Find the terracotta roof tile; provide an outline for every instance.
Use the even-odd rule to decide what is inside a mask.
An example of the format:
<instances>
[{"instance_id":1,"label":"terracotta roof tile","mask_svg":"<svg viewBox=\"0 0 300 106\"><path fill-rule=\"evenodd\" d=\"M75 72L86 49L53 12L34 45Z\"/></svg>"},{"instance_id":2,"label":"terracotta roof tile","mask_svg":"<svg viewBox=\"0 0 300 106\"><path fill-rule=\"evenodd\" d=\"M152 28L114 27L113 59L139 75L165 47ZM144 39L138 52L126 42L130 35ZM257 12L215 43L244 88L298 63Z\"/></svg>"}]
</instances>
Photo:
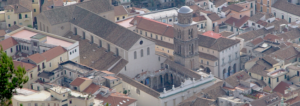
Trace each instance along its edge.
<instances>
[{"instance_id":1,"label":"terracotta roof tile","mask_svg":"<svg viewBox=\"0 0 300 106\"><path fill-rule=\"evenodd\" d=\"M266 26L268 23L264 21L260 20L259 19L256 23L263 26Z\"/></svg>"},{"instance_id":2,"label":"terracotta roof tile","mask_svg":"<svg viewBox=\"0 0 300 106\"><path fill-rule=\"evenodd\" d=\"M100 90L100 86L93 83L89 85L83 92L90 94L94 94L99 88Z\"/></svg>"},{"instance_id":3,"label":"terracotta roof tile","mask_svg":"<svg viewBox=\"0 0 300 106\"><path fill-rule=\"evenodd\" d=\"M213 22L218 20L221 19L216 13L211 13L207 15Z\"/></svg>"},{"instance_id":4,"label":"terracotta roof tile","mask_svg":"<svg viewBox=\"0 0 300 106\"><path fill-rule=\"evenodd\" d=\"M32 64L19 61L14 61L16 60L13 61L15 69L17 69L18 66L25 68L26 71L28 71L34 68L36 65Z\"/></svg>"},{"instance_id":5,"label":"terracotta roof tile","mask_svg":"<svg viewBox=\"0 0 300 106\"><path fill-rule=\"evenodd\" d=\"M118 5L120 6L115 6L114 9L115 16L119 16L128 14L127 10L125 9L123 5Z\"/></svg>"},{"instance_id":6,"label":"terracotta roof tile","mask_svg":"<svg viewBox=\"0 0 300 106\"><path fill-rule=\"evenodd\" d=\"M242 17L241 19L237 19L233 17L230 18L225 21L224 23L228 24L232 26L233 26L234 23L234 27L237 27L238 28L245 24L248 20L250 18L247 16Z\"/></svg>"},{"instance_id":7,"label":"terracotta roof tile","mask_svg":"<svg viewBox=\"0 0 300 106\"><path fill-rule=\"evenodd\" d=\"M133 98L127 96L123 94L119 93L115 92L117 93L112 93L107 97L105 97L100 94L96 95L95 99L102 100L103 100L103 104L106 104L107 103L111 105L112 106L119 106L117 105L122 106L120 105L124 106L128 106L131 105L131 104L136 102L137 100ZM120 104L121 103L123 104Z\"/></svg>"},{"instance_id":8,"label":"terracotta roof tile","mask_svg":"<svg viewBox=\"0 0 300 106\"><path fill-rule=\"evenodd\" d=\"M224 31L220 33L223 37L228 37L234 34L233 32L229 31Z\"/></svg>"},{"instance_id":9,"label":"terracotta roof tile","mask_svg":"<svg viewBox=\"0 0 300 106\"><path fill-rule=\"evenodd\" d=\"M31 55L27 57L27 58L31 60L37 64L47 59L45 57L38 53L35 54Z\"/></svg>"},{"instance_id":10,"label":"terracotta roof tile","mask_svg":"<svg viewBox=\"0 0 300 106\"><path fill-rule=\"evenodd\" d=\"M118 78L111 76L105 76L104 78L111 80L116 80Z\"/></svg>"},{"instance_id":11,"label":"terracotta roof tile","mask_svg":"<svg viewBox=\"0 0 300 106\"><path fill-rule=\"evenodd\" d=\"M88 78L79 77L77 78L70 83L70 85L74 86L78 86L77 87L81 85L84 81L88 80L92 80Z\"/></svg>"},{"instance_id":12,"label":"terracotta roof tile","mask_svg":"<svg viewBox=\"0 0 300 106\"><path fill-rule=\"evenodd\" d=\"M241 80L244 81L251 78L246 71L240 71L232 75L225 79L225 83L226 82L232 86L235 87L239 85L239 81Z\"/></svg>"},{"instance_id":13,"label":"terracotta roof tile","mask_svg":"<svg viewBox=\"0 0 300 106\"><path fill-rule=\"evenodd\" d=\"M193 21L197 22L206 20L205 16L196 16L198 17L193 17Z\"/></svg>"},{"instance_id":14,"label":"terracotta roof tile","mask_svg":"<svg viewBox=\"0 0 300 106\"><path fill-rule=\"evenodd\" d=\"M60 46L56 46L58 47L50 48L52 49L45 51L47 52L42 53L41 55L46 58L46 61L49 61L53 59L66 52L68 50L66 50L62 47Z\"/></svg>"},{"instance_id":15,"label":"terracotta roof tile","mask_svg":"<svg viewBox=\"0 0 300 106\"><path fill-rule=\"evenodd\" d=\"M0 42L1 47L2 45L3 50L6 50L18 44L18 42L11 37L8 38Z\"/></svg>"},{"instance_id":16,"label":"terracotta roof tile","mask_svg":"<svg viewBox=\"0 0 300 106\"><path fill-rule=\"evenodd\" d=\"M300 10L300 6L298 5L297 5L290 3L286 0L277 0L272 6L272 8L275 8L288 13L298 16L300 16L300 12L297 10Z\"/></svg>"},{"instance_id":17,"label":"terracotta roof tile","mask_svg":"<svg viewBox=\"0 0 300 106\"><path fill-rule=\"evenodd\" d=\"M280 37L272 34L268 34L262 39L269 41L275 42L276 39L279 40L282 38Z\"/></svg>"},{"instance_id":18,"label":"terracotta roof tile","mask_svg":"<svg viewBox=\"0 0 300 106\"><path fill-rule=\"evenodd\" d=\"M231 10L238 12L242 11L244 8L238 5L232 4L234 5L230 5L226 7L224 7L223 6L222 11L226 11L230 9Z\"/></svg>"},{"instance_id":19,"label":"terracotta roof tile","mask_svg":"<svg viewBox=\"0 0 300 106\"><path fill-rule=\"evenodd\" d=\"M249 103L253 106L266 106L270 105L274 103L279 104L281 99L279 95L277 93L274 93L270 94L255 100ZM273 99L275 98L277 98L274 102Z\"/></svg>"},{"instance_id":20,"label":"terracotta roof tile","mask_svg":"<svg viewBox=\"0 0 300 106\"><path fill-rule=\"evenodd\" d=\"M0 37L5 35L6 34L5 30L0 30Z\"/></svg>"},{"instance_id":21,"label":"terracotta roof tile","mask_svg":"<svg viewBox=\"0 0 300 106\"><path fill-rule=\"evenodd\" d=\"M256 45L262 43L264 40L263 39L259 37L260 38L257 38L250 42L254 45Z\"/></svg>"},{"instance_id":22,"label":"terracotta roof tile","mask_svg":"<svg viewBox=\"0 0 300 106\"><path fill-rule=\"evenodd\" d=\"M287 83L283 81L281 81L273 90L273 92L277 92L283 94L284 96L285 92L284 91L289 88L290 84Z\"/></svg>"}]
</instances>

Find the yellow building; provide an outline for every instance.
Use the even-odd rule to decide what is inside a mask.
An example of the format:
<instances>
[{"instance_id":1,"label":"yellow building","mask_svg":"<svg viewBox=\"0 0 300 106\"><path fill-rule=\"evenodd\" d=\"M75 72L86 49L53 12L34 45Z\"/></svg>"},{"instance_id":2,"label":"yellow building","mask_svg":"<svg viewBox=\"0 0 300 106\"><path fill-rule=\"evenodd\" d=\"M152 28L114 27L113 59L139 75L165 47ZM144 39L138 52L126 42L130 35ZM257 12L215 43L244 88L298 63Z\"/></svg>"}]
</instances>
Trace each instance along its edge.
<instances>
[{"instance_id":1,"label":"yellow building","mask_svg":"<svg viewBox=\"0 0 300 106\"><path fill-rule=\"evenodd\" d=\"M114 7L115 21L119 21L127 18L128 16L128 11L123 7L125 6L119 5L121 6L116 6Z\"/></svg>"},{"instance_id":2,"label":"yellow building","mask_svg":"<svg viewBox=\"0 0 300 106\"><path fill-rule=\"evenodd\" d=\"M16 25L31 26L32 28L33 24L33 16L32 9L33 11L32 2L31 0L9 0L8 3L9 5L6 6L4 10L5 10L5 15L6 27L8 28L12 26L12 25Z\"/></svg>"}]
</instances>

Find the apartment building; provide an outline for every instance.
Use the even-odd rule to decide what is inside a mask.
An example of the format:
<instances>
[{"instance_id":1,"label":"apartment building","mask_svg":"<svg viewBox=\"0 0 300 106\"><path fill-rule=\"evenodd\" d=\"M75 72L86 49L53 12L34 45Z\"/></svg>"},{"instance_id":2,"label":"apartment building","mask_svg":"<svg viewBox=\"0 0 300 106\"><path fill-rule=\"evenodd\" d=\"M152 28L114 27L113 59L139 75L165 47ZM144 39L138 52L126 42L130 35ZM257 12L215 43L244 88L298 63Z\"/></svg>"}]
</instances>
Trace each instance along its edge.
<instances>
[{"instance_id":1,"label":"apartment building","mask_svg":"<svg viewBox=\"0 0 300 106\"><path fill-rule=\"evenodd\" d=\"M33 23L34 15L33 16L34 11L32 11L33 9L32 1L28 0L8 0L8 5L4 7L5 15L6 27L8 28L12 26L13 25L18 25L29 26L33 27ZM34 3L35 3L34 5L36 8L36 2L33 2ZM39 0L35 0L37 1ZM35 15L37 15L36 13Z\"/></svg>"}]
</instances>

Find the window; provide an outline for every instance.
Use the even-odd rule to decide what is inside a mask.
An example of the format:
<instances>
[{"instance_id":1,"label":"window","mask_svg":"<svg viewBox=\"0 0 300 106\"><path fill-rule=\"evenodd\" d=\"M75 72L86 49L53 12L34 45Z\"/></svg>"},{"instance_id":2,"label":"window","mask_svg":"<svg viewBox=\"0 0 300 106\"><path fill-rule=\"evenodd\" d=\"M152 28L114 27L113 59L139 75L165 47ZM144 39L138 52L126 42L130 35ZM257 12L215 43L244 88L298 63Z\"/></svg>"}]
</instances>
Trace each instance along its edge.
<instances>
[{"instance_id":1,"label":"window","mask_svg":"<svg viewBox=\"0 0 300 106\"><path fill-rule=\"evenodd\" d=\"M140 34L142 35L142 30L140 30Z\"/></svg>"},{"instance_id":2,"label":"window","mask_svg":"<svg viewBox=\"0 0 300 106\"><path fill-rule=\"evenodd\" d=\"M134 59L138 58L137 57L137 54L135 50L134 52Z\"/></svg>"},{"instance_id":3,"label":"window","mask_svg":"<svg viewBox=\"0 0 300 106\"><path fill-rule=\"evenodd\" d=\"M70 99L69 104L72 104L72 100L71 101Z\"/></svg>"},{"instance_id":4,"label":"window","mask_svg":"<svg viewBox=\"0 0 300 106\"><path fill-rule=\"evenodd\" d=\"M93 36L91 34L91 43L94 43Z\"/></svg>"},{"instance_id":5,"label":"window","mask_svg":"<svg viewBox=\"0 0 300 106\"><path fill-rule=\"evenodd\" d=\"M49 63L49 67L51 67L51 63Z\"/></svg>"},{"instance_id":6,"label":"window","mask_svg":"<svg viewBox=\"0 0 300 106\"><path fill-rule=\"evenodd\" d=\"M13 48L11 48L10 52L11 50L11 54L13 52Z\"/></svg>"},{"instance_id":7,"label":"window","mask_svg":"<svg viewBox=\"0 0 300 106\"><path fill-rule=\"evenodd\" d=\"M8 23L8 27L11 27L10 23L9 25Z\"/></svg>"},{"instance_id":8,"label":"window","mask_svg":"<svg viewBox=\"0 0 300 106\"><path fill-rule=\"evenodd\" d=\"M159 62L160 60L160 55L158 58Z\"/></svg>"},{"instance_id":9,"label":"window","mask_svg":"<svg viewBox=\"0 0 300 106\"><path fill-rule=\"evenodd\" d=\"M38 85L37 88L38 92L40 90Z\"/></svg>"},{"instance_id":10,"label":"window","mask_svg":"<svg viewBox=\"0 0 300 106\"><path fill-rule=\"evenodd\" d=\"M107 44L107 51L110 52L110 44Z\"/></svg>"},{"instance_id":11,"label":"window","mask_svg":"<svg viewBox=\"0 0 300 106\"><path fill-rule=\"evenodd\" d=\"M263 80L263 77L261 77L261 80Z\"/></svg>"},{"instance_id":12,"label":"window","mask_svg":"<svg viewBox=\"0 0 300 106\"><path fill-rule=\"evenodd\" d=\"M161 40L163 40L163 37L161 35Z\"/></svg>"},{"instance_id":13,"label":"window","mask_svg":"<svg viewBox=\"0 0 300 106\"><path fill-rule=\"evenodd\" d=\"M207 61L207 65L209 65L209 61Z\"/></svg>"},{"instance_id":14,"label":"window","mask_svg":"<svg viewBox=\"0 0 300 106\"><path fill-rule=\"evenodd\" d=\"M7 18L10 19L10 16L8 14Z\"/></svg>"},{"instance_id":15,"label":"window","mask_svg":"<svg viewBox=\"0 0 300 106\"><path fill-rule=\"evenodd\" d=\"M85 39L85 32L81 32L83 33L83 39Z\"/></svg>"},{"instance_id":16,"label":"window","mask_svg":"<svg viewBox=\"0 0 300 106\"><path fill-rule=\"evenodd\" d=\"M141 49L141 57L143 57L143 49Z\"/></svg>"},{"instance_id":17,"label":"window","mask_svg":"<svg viewBox=\"0 0 300 106\"><path fill-rule=\"evenodd\" d=\"M147 55L150 55L150 48L148 46L147 51Z\"/></svg>"},{"instance_id":18,"label":"window","mask_svg":"<svg viewBox=\"0 0 300 106\"><path fill-rule=\"evenodd\" d=\"M172 22L172 19L169 19L169 22Z\"/></svg>"},{"instance_id":19,"label":"window","mask_svg":"<svg viewBox=\"0 0 300 106\"><path fill-rule=\"evenodd\" d=\"M117 22L119 19L119 17L117 17Z\"/></svg>"},{"instance_id":20,"label":"window","mask_svg":"<svg viewBox=\"0 0 300 106\"><path fill-rule=\"evenodd\" d=\"M158 35L156 35L156 39L158 39Z\"/></svg>"},{"instance_id":21,"label":"window","mask_svg":"<svg viewBox=\"0 0 300 106\"><path fill-rule=\"evenodd\" d=\"M121 17L124 19L125 19L125 16Z\"/></svg>"},{"instance_id":22,"label":"window","mask_svg":"<svg viewBox=\"0 0 300 106\"><path fill-rule=\"evenodd\" d=\"M117 47L116 50L116 56L119 56L119 51Z\"/></svg>"},{"instance_id":23,"label":"window","mask_svg":"<svg viewBox=\"0 0 300 106\"><path fill-rule=\"evenodd\" d=\"M236 58L238 58L238 53L236 51L235 56L236 54Z\"/></svg>"},{"instance_id":24,"label":"window","mask_svg":"<svg viewBox=\"0 0 300 106\"><path fill-rule=\"evenodd\" d=\"M34 9L34 12L36 12L36 9Z\"/></svg>"},{"instance_id":25,"label":"window","mask_svg":"<svg viewBox=\"0 0 300 106\"><path fill-rule=\"evenodd\" d=\"M99 40L99 47L102 47L102 42L103 41Z\"/></svg>"},{"instance_id":26,"label":"window","mask_svg":"<svg viewBox=\"0 0 300 106\"><path fill-rule=\"evenodd\" d=\"M289 18L289 23L291 23L291 18Z\"/></svg>"},{"instance_id":27,"label":"window","mask_svg":"<svg viewBox=\"0 0 300 106\"><path fill-rule=\"evenodd\" d=\"M274 11L274 15L276 18L276 13Z\"/></svg>"},{"instance_id":28,"label":"window","mask_svg":"<svg viewBox=\"0 0 300 106\"><path fill-rule=\"evenodd\" d=\"M284 19L284 15L282 15L282 19Z\"/></svg>"},{"instance_id":29,"label":"window","mask_svg":"<svg viewBox=\"0 0 300 106\"><path fill-rule=\"evenodd\" d=\"M215 64L217 67L217 62Z\"/></svg>"},{"instance_id":30,"label":"window","mask_svg":"<svg viewBox=\"0 0 300 106\"><path fill-rule=\"evenodd\" d=\"M69 72L69 73L71 77L71 72Z\"/></svg>"},{"instance_id":31,"label":"window","mask_svg":"<svg viewBox=\"0 0 300 106\"><path fill-rule=\"evenodd\" d=\"M22 14L19 14L19 19L22 19Z\"/></svg>"},{"instance_id":32,"label":"window","mask_svg":"<svg viewBox=\"0 0 300 106\"><path fill-rule=\"evenodd\" d=\"M147 32L145 32L145 36L147 37Z\"/></svg>"},{"instance_id":33,"label":"window","mask_svg":"<svg viewBox=\"0 0 300 106\"><path fill-rule=\"evenodd\" d=\"M222 60L222 64L224 64L224 57Z\"/></svg>"},{"instance_id":34,"label":"window","mask_svg":"<svg viewBox=\"0 0 300 106\"><path fill-rule=\"evenodd\" d=\"M279 82L279 78L277 76L277 82Z\"/></svg>"},{"instance_id":35,"label":"window","mask_svg":"<svg viewBox=\"0 0 300 106\"><path fill-rule=\"evenodd\" d=\"M28 18L27 14L25 14L25 18Z\"/></svg>"}]
</instances>

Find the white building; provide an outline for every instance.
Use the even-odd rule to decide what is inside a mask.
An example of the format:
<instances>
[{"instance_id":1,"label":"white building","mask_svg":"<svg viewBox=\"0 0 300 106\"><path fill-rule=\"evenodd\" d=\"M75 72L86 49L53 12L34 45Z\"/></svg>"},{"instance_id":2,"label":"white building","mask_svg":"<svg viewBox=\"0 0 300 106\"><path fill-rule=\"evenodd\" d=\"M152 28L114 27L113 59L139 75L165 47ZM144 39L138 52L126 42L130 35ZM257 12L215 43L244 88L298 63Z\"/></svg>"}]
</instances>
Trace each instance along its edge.
<instances>
[{"instance_id":1,"label":"white building","mask_svg":"<svg viewBox=\"0 0 300 106\"><path fill-rule=\"evenodd\" d=\"M178 8L174 8L176 7L172 8L166 9L155 11L141 15L143 17L144 17L158 21L172 25L173 25L174 22L177 22L177 14L178 14L177 12Z\"/></svg>"},{"instance_id":2,"label":"white building","mask_svg":"<svg viewBox=\"0 0 300 106\"><path fill-rule=\"evenodd\" d=\"M294 10L299 10L300 8L300 6L299 5L293 4L285 0L277 0L272 6L272 12L276 18L284 19L288 22L290 23L293 22L298 21L300 18L300 13L297 11Z\"/></svg>"}]
</instances>

